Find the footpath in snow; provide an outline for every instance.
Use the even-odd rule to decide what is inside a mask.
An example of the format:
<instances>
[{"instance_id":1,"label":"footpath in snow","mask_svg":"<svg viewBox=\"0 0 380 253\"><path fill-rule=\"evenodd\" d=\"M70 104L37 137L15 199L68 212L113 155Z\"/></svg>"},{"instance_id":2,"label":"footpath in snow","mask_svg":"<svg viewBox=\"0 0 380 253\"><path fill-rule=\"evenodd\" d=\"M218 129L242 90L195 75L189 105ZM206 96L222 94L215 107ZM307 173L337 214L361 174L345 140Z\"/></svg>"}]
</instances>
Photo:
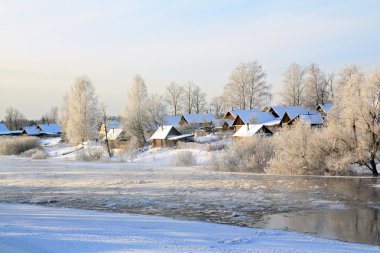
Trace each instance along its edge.
<instances>
[{"instance_id":1,"label":"footpath in snow","mask_svg":"<svg viewBox=\"0 0 380 253\"><path fill-rule=\"evenodd\" d=\"M192 221L184 221L152 216L100 212L74 209L64 209L16 204L0 204L0 248L2 253L45 252L133 252L281 252L341 252L380 252L380 247L342 242L318 238L291 232L257 229Z\"/></svg>"}]
</instances>

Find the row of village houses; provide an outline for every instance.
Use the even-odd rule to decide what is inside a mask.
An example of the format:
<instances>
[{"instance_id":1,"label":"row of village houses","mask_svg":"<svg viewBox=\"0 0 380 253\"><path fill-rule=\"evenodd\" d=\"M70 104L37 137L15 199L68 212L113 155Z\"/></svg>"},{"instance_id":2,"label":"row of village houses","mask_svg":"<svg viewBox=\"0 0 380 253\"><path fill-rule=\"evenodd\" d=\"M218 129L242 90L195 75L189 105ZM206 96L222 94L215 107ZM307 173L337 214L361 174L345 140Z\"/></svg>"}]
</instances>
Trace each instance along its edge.
<instances>
[{"instance_id":1,"label":"row of village houses","mask_svg":"<svg viewBox=\"0 0 380 253\"><path fill-rule=\"evenodd\" d=\"M331 104L318 105L315 110L309 110L302 106L277 106L267 107L263 109L239 110L228 110L222 119L215 119L212 114L187 114L179 116L167 116L163 118L161 126L156 130L150 138L154 147L167 147L176 146L178 142L186 142L191 141L194 136L206 135L211 132L224 132L232 135L236 139L251 137L255 135L272 135L278 128L286 126L290 126L297 122L310 125L314 127L319 127L323 126L325 117L332 107L332 103ZM60 136L62 132L59 124L41 124L34 126L30 126L14 131L9 131L4 124L0 124L0 135L19 135L42 136ZM99 130L99 136L105 141L105 127L107 127L107 140L115 147L121 147L127 144L129 139L126 133L125 129L121 128L119 120L109 120L106 125L102 124Z\"/></svg>"}]
</instances>

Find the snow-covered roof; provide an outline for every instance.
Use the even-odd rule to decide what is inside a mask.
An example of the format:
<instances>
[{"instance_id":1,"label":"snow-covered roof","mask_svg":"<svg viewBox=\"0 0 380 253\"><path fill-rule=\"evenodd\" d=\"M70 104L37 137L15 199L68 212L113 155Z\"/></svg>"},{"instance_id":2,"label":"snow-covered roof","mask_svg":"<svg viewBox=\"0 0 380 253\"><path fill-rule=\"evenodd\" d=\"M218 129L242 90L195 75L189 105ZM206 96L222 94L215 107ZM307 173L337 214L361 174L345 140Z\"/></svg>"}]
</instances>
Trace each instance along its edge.
<instances>
[{"instance_id":1,"label":"snow-covered roof","mask_svg":"<svg viewBox=\"0 0 380 253\"><path fill-rule=\"evenodd\" d=\"M192 124L209 123L213 121L214 120L214 116L213 115L208 113L209 114L184 114L183 116L187 123Z\"/></svg>"},{"instance_id":2,"label":"snow-covered roof","mask_svg":"<svg viewBox=\"0 0 380 253\"><path fill-rule=\"evenodd\" d=\"M315 114L299 115L299 117L302 123L306 124L317 125L322 125L324 122L322 115L319 113L320 114Z\"/></svg>"},{"instance_id":3,"label":"snow-covered roof","mask_svg":"<svg viewBox=\"0 0 380 253\"><path fill-rule=\"evenodd\" d=\"M263 124L267 122L272 122L270 121L276 120L276 117L272 114L268 112L254 111L246 111L244 112L239 112L241 113L237 116L243 121L244 124L250 123L257 124Z\"/></svg>"},{"instance_id":4,"label":"snow-covered roof","mask_svg":"<svg viewBox=\"0 0 380 253\"><path fill-rule=\"evenodd\" d=\"M320 116L320 112L315 110L308 110L305 109L301 110L291 110L286 112L286 113L289 117L291 121L292 120L296 118L297 116L302 115L317 115L319 114Z\"/></svg>"},{"instance_id":5,"label":"snow-covered roof","mask_svg":"<svg viewBox=\"0 0 380 253\"><path fill-rule=\"evenodd\" d=\"M166 125L179 126L179 123L181 119L181 116L167 116L163 117L163 125Z\"/></svg>"},{"instance_id":6,"label":"snow-covered roof","mask_svg":"<svg viewBox=\"0 0 380 253\"><path fill-rule=\"evenodd\" d=\"M113 129L111 128L117 129L115 128L120 128L120 122L118 120L114 119L110 120L108 120L106 124L107 125L107 129Z\"/></svg>"},{"instance_id":7,"label":"snow-covered roof","mask_svg":"<svg viewBox=\"0 0 380 253\"><path fill-rule=\"evenodd\" d=\"M9 130L4 123L0 123L0 132L9 132Z\"/></svg>"},{"instance_id":8,"label":"snow-covered roof","mask_svg":"<svg viewBox=\"0 0 380 253\"><path fill-rule=\"evenodd\" d=\"M275 120L269 121L264 123L265 126L276 126L280 125L281 121L281 119L276 118Z\"/></svg>"},{"instance_id":9,"label":"snow-covered roof","mask_svg":"<svg viewBox=\"0 0 380 253\"><path fill-rule=\"evenodd\" d=\"M177 140L190 137L194 136L194 134L181 134L183 135L173 136L168 138L168 140Z\"/></svg>"},{"instance_id":10,"label":"snow-covered roof","mask_svg":"<svg viewBox=\"0 0 380 253\"><path fill-rule=\"evenodd\" d=\"M248 125L244 125L232 136L237 137L251 137L259 132L260 130L261 129L265 127L263 124L250 124ZM271 132L267 129L264 129L269 132Z\"/></svg>"},{"instance_id":11,"label":"snow-covered roof","mask_svg":"<svg viewBox=\"0 0 380 253\"><path fill-rule=\"evenodd\" d=\"M326 113L328 113L331 109L333 106L333 104L329 103L327 104L320 104L316 107L318 108L319 107Z\"/></svg>"},{"instance_id":12,"label":"snow-covered roof","mask_svg":"<svg viewBox=\"0 0 380 253\"><path fill-rule=\"evenodd\" d=\"M228 126L232 126L233 122L233 120L229 119L214 119L212 122L215 127L218 128L223 127L223 126L226 122Z\"/></svg>"},{"instance_id":13,"label":"snow-covered roof","mask_svg":"<svg viewBox=\"0 0 380 253\"><path fill-rule=\"evenodd\" d=\"M26 126L28 127L23 127L22 130L22 132L28 135L33 135L31 136L40 135L41 133L41 131L40 130L35 127L37 126Z\"/></svg>"},{"instance_id":14,"label":"snow-covered roof","mask_svg":"<svg viewBox=\"0 0 380 253\"><path fill-rule=\"evenodd\" d=\"M169 135L169 134L173 128L174 129L181 135L181 134L175 127L171 126L160 126L150 138L151 139L162 139L162 140L172 136ZM175 136L179 136L177 135L172 135Z\"/></svg>"},{"instance_id":15,"label":"snow-covered roof","mask_svg":"<svg viewBox=\"0 0 380 253\"><path fill-rule=\"evenodd\" d=\"M302 106L272 106L271 109L280 117L278 118L282 118L286 111L287 112L294 113L299 112L303 112L301 111L307 110Z\"/></svg>"},{"instance_id":16,"label":"snow-covered roof","mask_svg":"<svg viewBox=\"0 0 380 253\"><path fill-rule=\"evenodd\" d=\"M119 136L123 133L124 129L118 128L113 128L108 131L107 136L108 140L109 140L113 141L118 139ZM102 139L104 140L107 138L105 137Z\"/></svg>"},{"instance_id":17,"label":"snow-covered roof","mask_svg":"<svg viewBox=\"0 0 380 253\"><path fill-rule=\"evenodd\" d=\"M235 118L241 113L249 113L258 112L262 110L255 108L257 109L251 109L247 110L243 109L227 110L229 111L225 114L227 115L229 113L235 117Z\"/></svg>"},{"instance_id":18,"label":"snow-covered roof","mask_svg":"<svg viewBox=\"0 0 380 253\"><path fill-rule=\"evenodd\" d=\"M60 134L62 132L60 127L59 125L55 123L50 123L52 124L41 124L37 125L37 128L41 130L42 133L49 134Z\"/></svg>"}]
</instances>

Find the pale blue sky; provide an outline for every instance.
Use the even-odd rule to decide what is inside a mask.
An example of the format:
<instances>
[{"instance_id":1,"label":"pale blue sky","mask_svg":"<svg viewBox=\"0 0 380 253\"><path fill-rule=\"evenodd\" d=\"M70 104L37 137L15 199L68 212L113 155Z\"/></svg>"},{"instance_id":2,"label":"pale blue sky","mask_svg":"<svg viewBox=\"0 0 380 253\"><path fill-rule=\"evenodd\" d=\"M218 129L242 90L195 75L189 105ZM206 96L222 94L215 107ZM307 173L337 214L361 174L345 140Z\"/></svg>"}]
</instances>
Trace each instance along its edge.
<instances>
[{"instance_id":1,"label":"pale blue sky","mask_svg":"<svg viewBox=\"0 0 380 253\"><path fill-rule=\"evenodd\" d=\"M366 70L379 65L380 53L380 1L290 1L91 1L0 1L0 119L4 117L5 108L15 106L29 118L39 118L53 106L59 106L62 102L62 97L77 75L87 75L93 81L101 102L107 103L110 114L120 114L126 102L127 89L134 74L139 73L145 80L150 92L162 93L166 85L173 81L180 83L191 81L201 86L208 94L209 98L221 94L230 72L241 62L259 60L268 75L267 81L272 84L276 101L281 87L282 74L290 63L295 62L302 64L317 63L326 71L338 72L345 64L356 63Z\"/></svg>"}]
</instances>

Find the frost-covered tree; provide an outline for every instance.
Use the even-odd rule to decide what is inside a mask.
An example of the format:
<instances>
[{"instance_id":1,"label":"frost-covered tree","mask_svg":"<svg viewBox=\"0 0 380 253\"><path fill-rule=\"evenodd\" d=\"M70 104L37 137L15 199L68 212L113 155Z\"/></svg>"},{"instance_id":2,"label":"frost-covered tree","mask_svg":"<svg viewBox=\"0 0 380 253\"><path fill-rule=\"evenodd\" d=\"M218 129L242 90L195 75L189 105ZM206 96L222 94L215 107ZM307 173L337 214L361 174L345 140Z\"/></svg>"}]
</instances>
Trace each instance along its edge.
<instances>
[{"instance_id":1,"label":"frost-covered tree","mask_svg":"<svg viewBox=\"0 0 380 253\"><path fill-rule=\"evenodd\" d=\"M207 107L206 94L198 85L195 85L193 91L192 99L192 103L193 111L196 113L201 113L205 112Z\"/></svg>"},{"instance_id":2,"label":"frost-covered tree","mask_svg":"<svg viewBox=\"0 0 380 253\"><path fill-rule=\"evenodd\" d=\"M26 124L28 123L28 122L23 114L17 109L13 107L10 107L6 109L5 120L4 122L8 129L11 130L17 130L21 128Z\"/></svg>"},{"instance_id":3,"label":"frost-covered tree","mask_svg":"<svg viewBox=\"0 0 380 253\"><path fill-rule=\"evenodd\" d=\"M234 71L231 74L227 83L224 88L224 95L230 107L234 108L245 109L251 109L259 107L267 103L269 99L270 92L270 88L265 79L266 78L266 74L263 70L261 65L255 61L254 62L242 63L236 67Z\"/></svg>"},{"instance_id":4,"label":"frost-covered tree","mask_svg":"<svg viewBox=\"0 0 380 253\"><path fill-rule=\"evenodd\" d=\"M69 92L64 97L64 101L60 111L61 126L64 133L65 138L67 138L68 142L72 144L78 144L88 140L91 140L97 137L97 125L100 119L100 109L95 91L91 81L86 77L78 77L70 88Z\"/></svg>"},{"instance_id":5,"label":"frost-covered tree","mask_svg":"<svg viewBox=\"0 0 380 253\"><path fill-rule=\"evenodd\" d=\"M193 105L194 94L195 84L191 82L187 82L183 87L183 102L185 110L186 113L190 114L192 113Z\"/></svg>"},{"instance_id":6,"label":"frost-covered tree","mask_svg":"<svg viewBox=\"0 0 380 253\"><path fill-rule=\"evenodd\" d=\"M40 122L41 123L43 124L56 123L58 122L58 111L59 111L57 106L53 106L48 113L46 113L41 117Z\"/></svg>"},{"instance_id":7,"label":"frost-covered tree","mask_svg":"<svg viewBox=\"0 0 380 253\"><path fill-rule=\"evenodd\" d=\"M144 81L141 76L135 75L133 79L128 93L127 104L124 111L124 118L123 122L129 134L137 138L139 142L145 144L146 142L145 134L146 116L145 111L147 100L148 94L146 86Z\"/></svg>"},{"instance_id":8,"label":"frost-covered tree","mask_svg":"<svg viewBox=\"0 0 380 253\"><path fill-rule=\"evenodd\" d=\"M151 94L153 95L149 95L147 100L145 104L145 110L146 120L145 127L147 131L151 132L156 130L159 126L163 124L163 119L167 114L167 109L166 105L163 101L163 97L157 94Z\"/></svg>"},{"instance_id":9,"label":"frost-covered tree","mask_svg":"<svg viewBox=\"0 0 380 253\"><path fill-rule=\"evenodd\" d=\"M333 115L335 124L328 124L334 134L334 138L336 147L342 153L346 153L345 159L346 165L353 164L358 164L367 167L376 177L378 174L376 163L379 159L380 143L380 69L375 69L365 75L355 68L355 71L342 72L350 74L344 75L341 79L339 90L339 99L336 100L334 106L335 114Z\"/></svg>"},{"instance_id":10,"label":"frost-covered tree","mask_svg":"<svg viewBox=\"0 0 380 253\"><path fill-rule=\"evenodd\" d=\"M306 103L306 105L312 108L318 105L319 104L324 104L329 102L329 97L328 88L325 75L317 64L313 63L307 68L305 83Z\"/></svg>"},{"instance_id":11,"label":"frost-covered tree","mask_svg":"<svg viewBox=\"0 0 380 253\"><path fill-rule=\"evenodd\" d=\"M210 112L217 118L223 118L224 114L226 113L227 107L225 103L224 98L221 96L217 96L213 98L210 104Z\"/></svg>"},{"instance_id":12,"label":"frost-covered tree","mask_svg":"<svg viewBox=\"0 0 380 253\"><path fill-rule=\"evenodd\" d=\"M305 68L296 63L292 63L284 74L283 85L283 89L281 94L282 98L282 102L286 105L301 106L305 104L305 81L304 79L306 71Z\"/></svg>"},{"instance_id":13,"label":"frost-covered tree","mask_svg":"<svg viewBox=\"0 0 380 253\"><path fill-rule=\"evenodd\" d=\"M178 115L178 114L181 109L181 105L183 100L184 94L184 92L183 87L173 82L168 86L166 87L165 100L171 110L173 115Z\"/></svg>"}]
</instances>

